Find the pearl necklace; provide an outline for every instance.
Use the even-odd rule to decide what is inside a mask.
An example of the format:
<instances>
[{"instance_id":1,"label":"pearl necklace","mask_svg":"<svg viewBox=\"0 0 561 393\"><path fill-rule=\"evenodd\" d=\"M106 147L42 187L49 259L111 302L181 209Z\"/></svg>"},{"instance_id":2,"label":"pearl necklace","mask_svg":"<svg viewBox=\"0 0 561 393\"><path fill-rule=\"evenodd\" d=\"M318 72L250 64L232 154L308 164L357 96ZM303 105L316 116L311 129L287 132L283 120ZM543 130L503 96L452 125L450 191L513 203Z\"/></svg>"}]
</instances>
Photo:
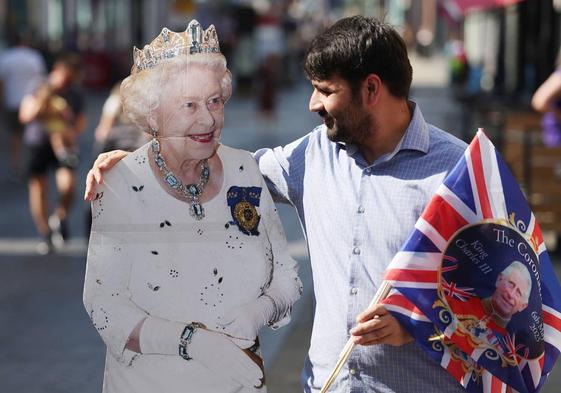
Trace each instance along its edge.
<instances>
[{"instance_id":1,"label":"pearl necklace","mask_svg":"<svg viewBox=\"0 0 561 393\"><path fill-rule=\"evenodd\" d=\"M159 169L162 173L166 184L186 198L190 204L190 215L197 220L202 220L205 216L204 209L199 199L202 194L204 189L208 182L210 174L210 170L208 164L208 159L203 159L200 164L201 172L197 185L193 183L184 185L178 177L168 168L162 155L161 156L160 142L155 138L152 139L151 146L152 151L154 154L154 160Z\"/></svg>"}]
</instances>

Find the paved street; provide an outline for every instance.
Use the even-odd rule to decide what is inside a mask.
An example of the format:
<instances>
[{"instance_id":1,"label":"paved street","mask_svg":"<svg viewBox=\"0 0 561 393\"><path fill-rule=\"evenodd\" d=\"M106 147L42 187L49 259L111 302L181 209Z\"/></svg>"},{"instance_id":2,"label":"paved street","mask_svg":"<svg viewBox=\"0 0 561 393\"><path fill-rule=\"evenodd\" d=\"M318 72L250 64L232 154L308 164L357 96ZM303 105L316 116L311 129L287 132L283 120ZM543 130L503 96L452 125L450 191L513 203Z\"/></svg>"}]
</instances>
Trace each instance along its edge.
<instances>
[{"instance_id":1,"label":"paved street","mask_svg":"<svg viewBox=\"0 0 561 393\"><path fill-rule=\"evenodd\" d=\"M35 255L36 235L27 206L26 184L9 181L7 171L7 139L5 133L0 133L0 184L2 191L2 207L0 211L0 386L1 393L96 393L101 391L105 348L91 324L82 306L82 292L86 243L84 236L86 205L80 202L83 191L83 179L79 184L77 203L72 213L70 229L73 237L66 250L59 255L44 257ZM301 262L301 273L306 290L302 299L294 308L292 325L275 332L265 331L262 338L268 372L269 393L299 392L299 374L308 345L313 305L310 274L306 248L301 235L300 226L291 208L283 206L279 208L290 243L291 252ZM320 119L306 110L310 88L304 83L282 93L277 119L258 118L254 113L255 103L249 99L233 98L227 105L226 122L223 139L225 144L250 150L285 143L307 133ZM415 65L415 86L412 96L421 106L427 120L458 135L460 110L444 87L444 67L441 59L429 62L417 58ZM82 180L91 162L90 152L94 130L105 93L89 94L87 104L88 130L81 140L83 159L79 174ZM543 392L553 393L561 382L561 368L558 364Z\"/></svg>"}]
</instances>

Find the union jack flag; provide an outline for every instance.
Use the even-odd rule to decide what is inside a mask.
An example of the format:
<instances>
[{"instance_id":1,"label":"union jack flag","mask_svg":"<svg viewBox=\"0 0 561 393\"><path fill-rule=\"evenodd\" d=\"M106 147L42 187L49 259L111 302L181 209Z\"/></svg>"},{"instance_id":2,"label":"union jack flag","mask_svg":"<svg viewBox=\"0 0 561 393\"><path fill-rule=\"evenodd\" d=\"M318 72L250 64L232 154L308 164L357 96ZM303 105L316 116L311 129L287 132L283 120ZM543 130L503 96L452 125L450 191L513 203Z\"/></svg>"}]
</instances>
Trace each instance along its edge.
<instances>
[{"instance_id":1,"label":"union jack flag","mask_svg":"<svg viewBox=\"0 0 561 393\"><path fill-rule=\"evenodd\" d=\"M468 391L482 393L515 391L533 393L541 389L561 350L561 290L543 241L540 228L528 204L515 179L486 135L480 130L458 163L445 179L425 209L403 247L395 256L386 270L385 279L392 284L393 290L384 302L387 308L411 334L431 358L438 362ZM495 226L496 242L500 240L527 259L529 273L536 282L536 296L528 300L527 311L518 316L529 316L525 329L532 329L528 336L513 334L510 322L494 324L492 316L486 314L484 297L495 288L495 282L491 284L492 288L479 288L477 279L465 282L449 280L450 275L458 274L462 266L470 266L482 277L497 277L503 254L499 249L491 259L488 250L476 241L470 243L456 241L459 235L470 228L482 228L498 223L528 242L519 244L517 250L513 241L502 239ZM448 251L453 243L462 255L450 255ZM462 308L460 313L451 305L455 301ZM522 255L527 246L533 250ZM465 309L473 305L473 312ZM536 349L533 353L529 350L533 345ZM531 254L536 260L532 266Z\"/></svg>"},{"instance_id":2,"label":"union jack flag","mask_svg":"<svg viewBox=\"0 0 561 393\"><path fill-rule=\"evenodd\" d=\"M468 287L458 287L455 282L449 282L443 279L442 284L443 290L446 295L457 299L461 301L465 302L471 297L475 296L474 292L474 288Z\"/></svg>"}]
</instances>

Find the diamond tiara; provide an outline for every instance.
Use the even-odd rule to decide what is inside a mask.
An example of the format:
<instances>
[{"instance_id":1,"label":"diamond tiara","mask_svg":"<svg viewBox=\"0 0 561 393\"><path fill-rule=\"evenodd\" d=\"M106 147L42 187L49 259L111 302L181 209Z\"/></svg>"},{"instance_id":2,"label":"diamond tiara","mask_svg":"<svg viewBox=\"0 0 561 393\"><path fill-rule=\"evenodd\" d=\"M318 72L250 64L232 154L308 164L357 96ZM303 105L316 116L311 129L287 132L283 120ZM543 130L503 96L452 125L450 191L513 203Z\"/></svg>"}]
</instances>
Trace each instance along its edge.
<instances>
[{"instance_id":1,"label":"diamond tiara","mask_svg":"<svg viewBox=\"0 0 561 393\"><path fill-rule=\"evenodd\" d=\"M142 50L134 46L133 53L133 60L136 71L140 71L154 67L164 60L176 57L183 54L190 55L204 53L220 53L219 43L217 33L214 25L210 25L205 31L197 20L192 20L184 32L174 32L164 27L159 35L149 44L145 45Z\"/></svg>"}]
</instances>

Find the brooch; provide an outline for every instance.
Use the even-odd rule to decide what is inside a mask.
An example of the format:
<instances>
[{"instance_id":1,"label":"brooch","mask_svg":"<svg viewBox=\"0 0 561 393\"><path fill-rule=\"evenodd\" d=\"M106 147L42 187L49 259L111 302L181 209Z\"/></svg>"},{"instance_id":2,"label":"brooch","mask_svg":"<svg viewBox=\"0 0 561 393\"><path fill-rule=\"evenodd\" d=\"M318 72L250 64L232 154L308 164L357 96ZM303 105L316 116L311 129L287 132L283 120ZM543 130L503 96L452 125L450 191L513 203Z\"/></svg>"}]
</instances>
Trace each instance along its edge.
<instances>
[{"instance_id":1,"label":"brooch","mask_svg":"<svg viewBox=\"0 0 561 393\"><path fill-rule=\"evenodd\" d=\"M257 229L260 221L260 216L256 208L260 203L261 187L243 187L231 186L227 193L227 201L230 208L233 220L232 223L237 225L241 232L247 235L254 235L258 237L259 233Z\"/></svg>"}]
</instances>

